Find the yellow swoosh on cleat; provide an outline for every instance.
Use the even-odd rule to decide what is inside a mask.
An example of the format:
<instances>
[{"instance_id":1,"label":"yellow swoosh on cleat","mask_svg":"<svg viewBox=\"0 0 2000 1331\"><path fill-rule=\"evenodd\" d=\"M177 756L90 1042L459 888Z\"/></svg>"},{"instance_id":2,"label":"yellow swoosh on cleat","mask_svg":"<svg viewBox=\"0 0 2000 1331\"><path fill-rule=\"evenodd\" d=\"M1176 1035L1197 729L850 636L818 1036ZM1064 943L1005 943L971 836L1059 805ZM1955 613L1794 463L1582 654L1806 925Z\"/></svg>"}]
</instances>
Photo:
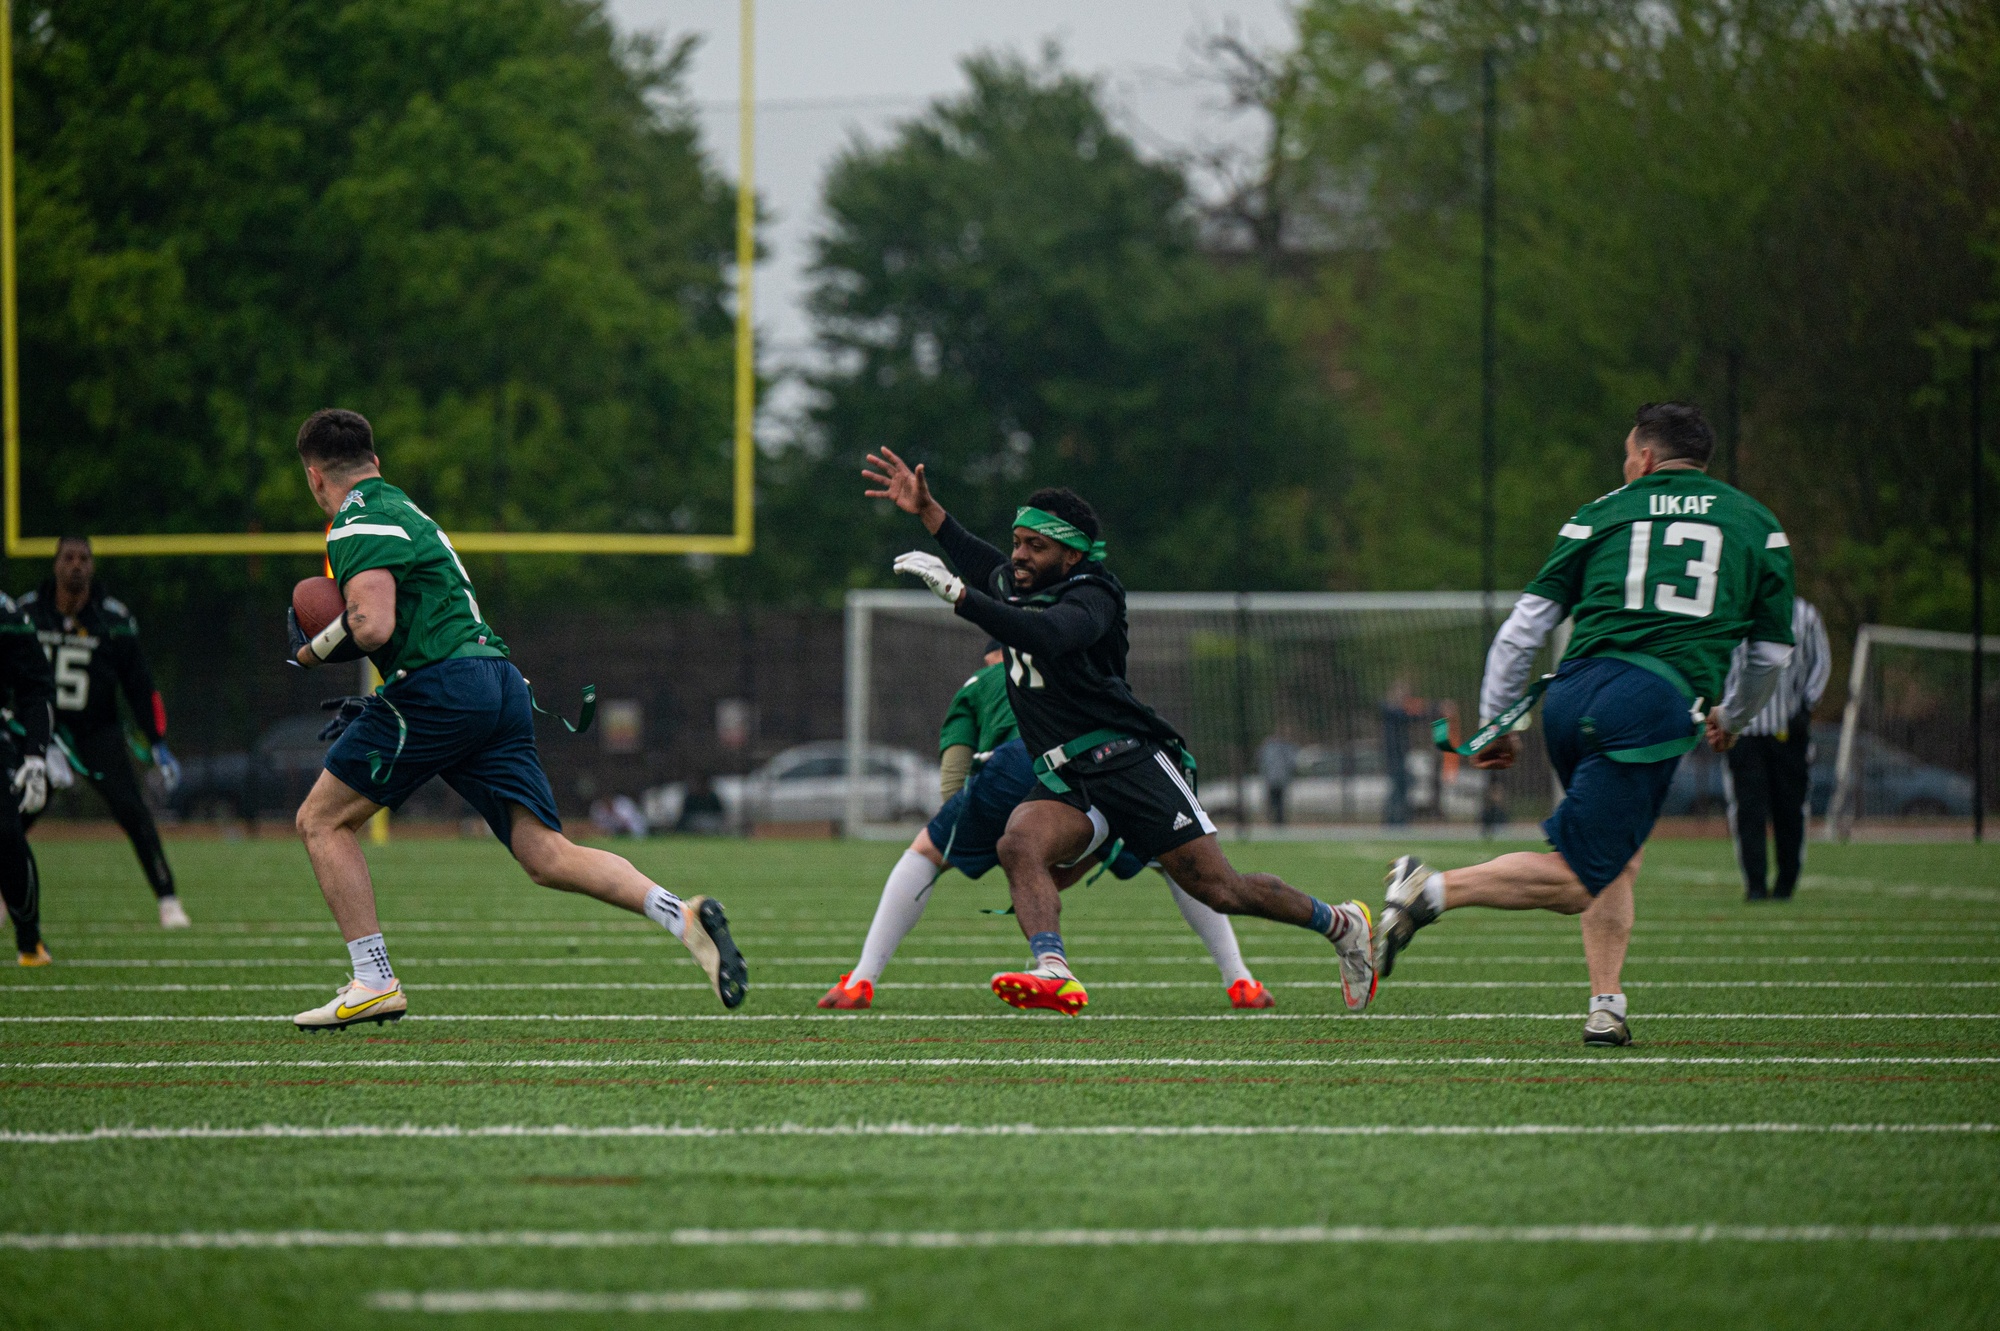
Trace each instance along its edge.
<instances>
[{"instance_id":1,"label":"yellow swoosh on cleat","mask_svg":"<svg viewBox=\"0 0 2000 1331\"><path fill-rule=\"evenodd\" d=\"M334 1016L338 1019L345 1020L360 1014L398 992L393 990L376 996L361 1004L351 1007L343 1002L336 1007Z\"/></svg>"}]
</instances>

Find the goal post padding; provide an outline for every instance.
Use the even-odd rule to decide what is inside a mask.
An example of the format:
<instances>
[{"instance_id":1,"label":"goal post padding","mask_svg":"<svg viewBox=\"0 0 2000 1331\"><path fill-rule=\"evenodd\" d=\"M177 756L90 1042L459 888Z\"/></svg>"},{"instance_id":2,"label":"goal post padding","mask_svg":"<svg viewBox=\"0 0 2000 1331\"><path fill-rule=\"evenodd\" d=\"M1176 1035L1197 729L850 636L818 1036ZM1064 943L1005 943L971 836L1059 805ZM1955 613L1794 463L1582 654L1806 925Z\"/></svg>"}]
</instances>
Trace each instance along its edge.
<instances>
[{"instance_id":1,"label":"goal post padding","mask_svg":"<svg viewBox=\"0 0 2000 1331\"><path fill-rule=\"evenodd\" d=\"M1131 641L1128 674L1136 693L1183 733L1199 761L1200 790L1220 822L1267 821L1270 811L1257 764L1257 747L1274 735L1300 747L1304 761L1288 800L1302 825L1383 822L1389 744L1400 737L1405 747L1413 817L1420 822L1476 823L1485 800L1485 780L1430 747L1430 718L1452 714L1461 738L1477 721L1477 694L1489 633L1512 608L1514 593L1495 594L1489 611L1480 593L1133 593L1128 600ZM938 726L952 695L979 665L986 636L926 591L850 591L846 608L846 709L851 771L867 744L934 754ZM1498 777L1497 800L1515 820L1545 815L1554 789L1540 743L1532 741L1515 769ZM849 834L867 832L851 794ZM1553 654L1546 648L1538 667L1548 669Z\"/></svg>"}]
</instances>

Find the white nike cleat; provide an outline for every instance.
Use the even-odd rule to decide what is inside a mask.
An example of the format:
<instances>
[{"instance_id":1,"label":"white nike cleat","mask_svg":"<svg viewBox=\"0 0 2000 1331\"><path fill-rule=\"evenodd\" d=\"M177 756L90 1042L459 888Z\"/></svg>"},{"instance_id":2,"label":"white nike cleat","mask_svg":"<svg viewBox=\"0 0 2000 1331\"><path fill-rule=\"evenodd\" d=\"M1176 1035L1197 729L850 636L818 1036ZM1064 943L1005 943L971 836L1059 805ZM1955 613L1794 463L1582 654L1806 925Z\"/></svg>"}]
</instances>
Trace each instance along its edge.
<instances>
[{"instance_id":1,"label":"white nike cleat","mask_svg":"<svg viewBox=\"0 0 2000 1331\"><path fill-rule=\"evenodd\" d=\"M392 980L389 989L377 990L351 978L327 1004L297 1014L293 1019L296 1027L303 1031L341 1030L351 1025L372 1022L379 1024L401 1019L407 1009L407 1001L398 981Z\"/></svg>"},{"instance_id":2,"label":"white nike cleat","mask_svg":"<svg viewBox=\"0 0 2000 1331\"><path fill-rule=\"evenodd\" d=\"M176 895L169 895L158 899L159 918L161 927L167 929L182 929L190 927L191 920Z\"/></svg>"},{"instance_id":3,"label":"white nike cleat","mask_svg":"<svg viewBox=\"0 0 2000 1331\"><path fill-rule=\"evenodd\" d=\"M1330 938L1336 950L1340 966L1344 1001L1350 1010L1363 1011L1375 996L1378 978L1375 961L1372 917L1365 904L1357 900L1349 900L1334 907L1335 916L1343 924Z\"/></svg>"},{"instance_id":4,"label":"white nike cleat","mask_svg":"<svg viewBox=\"0 0 2000 1331\"><path fill-rule=\"evenodd\" d=\"M1404 855L1393 861L1385 880L1385 901L1380 924L1376 931L1376 967L1381 977L1389 976L1399 953L1408 946L1416 930L1434 921L1439 914L1424 898L1422 889L1434 871L1413 855Z\"/></svg>"}]
</instances>

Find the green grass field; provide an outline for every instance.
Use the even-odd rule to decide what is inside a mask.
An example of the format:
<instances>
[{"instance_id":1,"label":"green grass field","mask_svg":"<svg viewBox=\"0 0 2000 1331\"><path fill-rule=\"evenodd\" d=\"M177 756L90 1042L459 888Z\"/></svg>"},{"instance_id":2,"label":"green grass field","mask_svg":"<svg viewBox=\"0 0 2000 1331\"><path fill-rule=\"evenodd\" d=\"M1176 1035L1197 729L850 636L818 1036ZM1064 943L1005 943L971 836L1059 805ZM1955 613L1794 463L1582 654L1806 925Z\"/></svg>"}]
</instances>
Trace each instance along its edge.
<instances>
[{"instance_id":1,"label":"green grass field","mask_svg":"<svg viewBox=\"0 0 2000 1331\"><path fill-rule=\"evenodd\" d=\"M659 841L634 846L639 864L671 887L721 896L752 967L749 1003L725 1018L676 943L644 921L531 887L493 843L400 842L373 853L385 927L413 1012L400 1026L307 1037L284 1020L342 979L346 956L295 844L173 844L195 929L165 935L123 844L48 844L40 850L54 968L8 972L0 992L0 1325L11 1327L636 1325L863 1327L1965 1327L2000 1323L2000 853L1970 846L1815 847L1799 901L1745 907L1722 843L1666 842L1649 852L1628 979L1637 1046L1586 1053L1578 1037L1587 988L1573 920L1463 911L1420 937L1366 1019L1344 1014L1331 949L1300 930L1240 921L1246 952L1281 1004L1275 1014L1231 1014L1208 960L1153 877L1067 895L1066 939L1094 1001L1082 1020L1012 1013L987 993L985 978L1025 956L1012 920L977 913L1004 902L1004 882L947 877L867 1015L825 1016L812 1001L855 958L894 845ZM1388 845L1238 846L1239 859L1325 896L1376 895ZM510 1311L439 1313L438 1294L533 1291ZM293 1136L143 1132L270 1126ZM1430 848L1446 867L1482 855L1464 843ZM754 1305L794 1291L794 1311Z\"/></svg>"}]
</instances>

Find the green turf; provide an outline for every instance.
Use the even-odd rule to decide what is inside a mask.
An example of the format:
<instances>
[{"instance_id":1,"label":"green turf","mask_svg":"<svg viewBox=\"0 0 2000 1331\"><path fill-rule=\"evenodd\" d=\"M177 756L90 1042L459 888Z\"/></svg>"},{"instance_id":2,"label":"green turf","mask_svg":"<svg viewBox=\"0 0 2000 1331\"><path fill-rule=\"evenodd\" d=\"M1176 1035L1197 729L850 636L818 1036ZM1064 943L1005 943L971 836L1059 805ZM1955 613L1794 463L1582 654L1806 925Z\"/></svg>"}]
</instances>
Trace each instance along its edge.
<instances>
[{"instance_id":1,"label":"green turf","mask_svg":"<svg viewBox=\"0 0 2000 1331\"><path fill-rule=\"evenodd\" d=\"M0 1130L281 1125L1421 1125L1962 1124L2000 1121L2000 853L1963 845L1815 847L1799 901L1751 907L1739 902L1724 844L1668 841L1649 850L1628 981L1637 1047L1587 1056L1578 1039L1586 984L1573 920L1461 912L1420 937L1366 1020L1343 1014L1330 948L1299 930L1241 921L1245 950L1285 1019L1230 1015L1210 964L1154 879L1082 888L1066 897L1066 939L1094 998L1085 1020L1011 1014L983 989L988 974L1023 957L999 879L947 878L867 1016L819 1019L812 1001L855 958L893 845L663 841L637 845L633 858L667 885L727 902L753 978L744 1020L618 1021L601 1017L720 1013L677 945L647 923L530 886L494 844L407 841L373 852L386 932L419 1021L311 1038L280 1022L0 1022ZM951 1232L1301 1226L1967 1226L2000 1224L2000 1135L1962 1132L1479 1137L808 1136L110 1141L0 1145L0 1234L330 1231L660 1231L692 1227ZM1281 1326L1591 1327L1979 1326L2000 1323L2000 1242L1504 1242L1473 1238L1435 1244L1263 1244L921 1250L815 1246L6 1252L0 1326L602 1326L646 1321L629 1313L425 1314L370 1309L375 1291L865 1290L866 1312L679 1314L698 1326ZM172 846L195 929L165 935L122 844L42 846L50 946L66 964L3 977L0 1016L283 1016L329 995L346 958L296 846L270 841ZM1238 859L1324 896L1375 895L1388 845L1305 844L1238 847ZM1462 842L1429 848L1448 867L1484 853ZM451 1021L502 1013L559 1020ZM589 1066L502 1067L517 1059Z\"/></svg>"}]
</instances>

